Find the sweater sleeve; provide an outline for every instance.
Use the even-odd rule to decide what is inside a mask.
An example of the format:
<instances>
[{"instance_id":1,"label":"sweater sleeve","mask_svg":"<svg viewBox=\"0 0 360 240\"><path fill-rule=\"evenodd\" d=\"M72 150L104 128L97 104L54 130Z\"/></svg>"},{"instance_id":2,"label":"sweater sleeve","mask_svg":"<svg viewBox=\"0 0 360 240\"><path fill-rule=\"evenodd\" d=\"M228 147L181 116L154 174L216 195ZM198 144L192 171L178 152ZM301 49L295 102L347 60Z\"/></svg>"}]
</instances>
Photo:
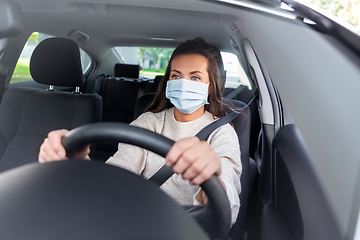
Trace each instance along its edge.
<instances>
[{"instance_id":1,"label":"sweater sleeve","mask_svg":"<svg viewBox=\"0 0 360 240\"><path fill-rule=\"evenodd\" d=\"M213 132L208 139L210 145L220 158L222 171L220 176L224 183L226 187L226 191L230 204L232 219L232 223L233 225L236 221L240 205L239 195L241 190L240 178L242 171L242 167L240 159L240 149L237 135L235 131L230 124L226 124ZM199 204L199 202L195 200L194 204Z\"/></svg>"},{"instance_id":2,"label":"sweater sleeve","mask_svg":"<svg viewBox=\"0 0 360 240\"><path fill-rule=\"evenodd\" d=\"M118 151L111 157L105 162L107 163L131 171L138 174L141 174L145 167L147 156L149 151L139 147L128 144L123 143L119 143L118 147ZM137 126L148 129L155 132L154 125L154 119L152 113L147 112L141 115L129 125Z\"/></svg>"}]
</instances>

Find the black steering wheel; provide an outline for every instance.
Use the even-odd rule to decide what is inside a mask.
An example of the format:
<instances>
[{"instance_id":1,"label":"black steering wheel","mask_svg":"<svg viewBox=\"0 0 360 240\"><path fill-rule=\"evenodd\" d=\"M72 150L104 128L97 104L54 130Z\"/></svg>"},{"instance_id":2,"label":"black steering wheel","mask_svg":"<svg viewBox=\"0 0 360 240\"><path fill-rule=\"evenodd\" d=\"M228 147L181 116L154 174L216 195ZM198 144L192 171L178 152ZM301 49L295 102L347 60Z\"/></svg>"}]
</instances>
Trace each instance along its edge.
<instances>
[{"instance_id":1,"label":"black steering wheel","mask_svg":"<svg viewBox=\"0 0 360 240\"><path fill-rule=\"evenodd\" d=\"M91 143L108 142L120 142L130 144L144 148L153 152L163 157L165 157L172 146L174 141L154 132L142 128L120 123L98 123L86 125L75 129L69 132L62 140L63 145L69 157L72 152L81 147ZM218 178L215 175L200 185L204 191L208 199L207 204L190 208L187 212L194 218L195 218L212 239L225 238L229 231L231 223L231 214L230 205L225 191Z\"/></svg>"}]
</instances>

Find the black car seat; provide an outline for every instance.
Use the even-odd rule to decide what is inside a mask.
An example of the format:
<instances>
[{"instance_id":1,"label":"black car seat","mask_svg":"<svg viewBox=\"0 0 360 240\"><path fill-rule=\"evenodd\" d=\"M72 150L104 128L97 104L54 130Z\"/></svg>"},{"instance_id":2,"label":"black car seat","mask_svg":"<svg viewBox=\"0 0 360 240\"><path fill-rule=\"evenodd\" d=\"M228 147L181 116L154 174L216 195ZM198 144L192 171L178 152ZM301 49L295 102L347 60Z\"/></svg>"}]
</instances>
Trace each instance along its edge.
<instances>
[{"instance_id":1,"label":"black car seat","mask_svg":"<svg viewBox=\"0 0 360 240\"><path fill-rule=\"evenodd\" d=\"M30 71L33 78L36 82L50 85L49 90L30 88L17 88L9 89L4 93L0 107L0 171L2 171L28 163L37 161L39 148L44 139L51 130L60 129L72 129L85 124L101 121L102 109L102 100L100 96L92 94L81 94L77 91L71 92L67 92L55 91L53 86L65 86L77 88L83 84L83 77L81 65L79 48L76 43L71 40L63 38L50 38L41 42L33 52L30 62Z\"/></svg>"},{"instance_id":2,"label":"black car seat","mask_svg":"<svg viewBox=\"0 0 360 240\"><path fill-rule=\"evenodd\" d=\"M225 103L232 108L236 110L243 109L241 113L237 117L232 120L232 124L238 136L240 146L241 156L242 172L240 180L241 182L240 205L240 209L238 215L237 221L231 229L230 234L231 239L243 239L246 223L246 218L248 201L252 183L250 180L251 176L254 175L253 171L250 167L250 143L251 125L252 121L250 108L244 103L238 100L224 99ZM227 108L227 113L231 113L231 109Z\"/></svg>"},{"instance_id":3,"label":"black car seat","mask_svg":"<svg viewBox=\"0 0 360 240\"><path fill-rule=\"evenodd\" d=\"M232 121L233 126L238 136L240 146L242 169L241 181L240 208L237 221L232 228L229 234L231 239L244 239L246 229L246 219L249 197L253 183L253 180L256 174L256 170L254 167L254 160L250 159L251 149L252 126L254 119L252 118L253 114L250 107L246 105L238 95L235 99L226 99L224 96L223 102L225 102L230 108L226 108L227 113L231 113L231 108L236 109L243 109L241 113L234 119ZM213 46L214 56L218 64L222 81L222 91L225 96L225 91L226 73L220 51L217 47ZM248 97L249 93L253 96L252 90L245 91ZM246 98L246 102L249 102L251 98ZM253 106L257 103L253 102Z\"/></svg>"},{"instance_id":4,"label":"black car seat","mask_svg":"<svg viewBox=\"0 0 360 240\"><path fill-rule=\"evenodd\" d=\"M150 92L146 93L138 98L136 102L134 111L133 120L134 120L146 110L147 106L149 106L152 101L154 97L161 80L165 76L161 75L158 75L154 78L153 83L150 89Z\"/></svg>"},{"instance_id":5,"label":"black car seat","mask_svg":"<svg viewBox=\"0 0 360 240\"><path fill-rule=\"evenodd\" d=\"M233 126L238 136L240 147L242 168L241 183L240 204L241 204L239 213L237 221L234 226L230 232L230 236L234 239L242 239L243 235L244 235L247 205L250 189L252 184L249 180L252 175L255 175L249 167L250 163L249 153L250 151L251 117L250 108L244 103L238 100L224 99L224 101L227 105L226 109L227 113L232 112L231 108L236 110L243 109L241 114L240 114L234 119L232 121ZM155 95L154 93L148 93L138 98L135 109L134 119L136 119L146 108L152 101ZM222 89L224 92L226 77L224 66L220 52L214 45L213 47L214 56L218 63L220 74L222 81Z\"/></svg>"},{"instance_id":6,"label":"black car seat","mask_svg":"<svg viewBox=\"0 0 360 240\"><path fill-rule=\"evenodd\" d=\"M139 78L139 73L141 69L140 65L130 64L117 63L114 68L114 76L116 77L133 78L135 79Z\"/></svg>"},{"instance_id":7,"label":"black car seat","mask_svg":"<svg viewBox=\"0 0 360 240\"><path fill-rule=\"evenodd\" d=\"M119 63L114 66L114 76L99 76L95 83L94 92L100 95L103 99L103 113L102 122L120 122L129 124L133 119L134 111L137 98L143 94L149 87L146 82L139 79L139 74L140 66L131 64L119 64ZM100 160L105 161L117 151L118 144L114 143L109 143L105 144L104 143L96 145L97 146L94 158Z\"/></svg>"}]
</instances>

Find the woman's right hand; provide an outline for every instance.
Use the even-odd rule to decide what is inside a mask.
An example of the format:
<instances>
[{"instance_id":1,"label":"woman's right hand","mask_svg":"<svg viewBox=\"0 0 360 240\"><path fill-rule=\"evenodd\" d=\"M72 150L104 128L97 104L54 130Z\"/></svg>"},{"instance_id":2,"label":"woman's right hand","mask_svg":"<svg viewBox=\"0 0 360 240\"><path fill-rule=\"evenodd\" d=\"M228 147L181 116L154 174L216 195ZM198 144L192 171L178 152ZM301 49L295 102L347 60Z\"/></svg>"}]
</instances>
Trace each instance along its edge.
<instances>
[{"instance_id":1,"label":"woman's right hand","mask_svg":"<svg viewBox=\"0 0 360 240\"><path fill-rule=\"evenodd\" d=\"M54 161L63 160L67 159L66 154L66 152L61 142L62 137L68 132L70 131L63 129L61 130L56 130L49 133L47 138L45 139L40 148L38 159L39 162L41 163ZM72 155L72 157L77 158L84 159L89 159L88 153L89 155L90 151L90 145L88 145L75 151Z\"/></svg>"}]
</instances>

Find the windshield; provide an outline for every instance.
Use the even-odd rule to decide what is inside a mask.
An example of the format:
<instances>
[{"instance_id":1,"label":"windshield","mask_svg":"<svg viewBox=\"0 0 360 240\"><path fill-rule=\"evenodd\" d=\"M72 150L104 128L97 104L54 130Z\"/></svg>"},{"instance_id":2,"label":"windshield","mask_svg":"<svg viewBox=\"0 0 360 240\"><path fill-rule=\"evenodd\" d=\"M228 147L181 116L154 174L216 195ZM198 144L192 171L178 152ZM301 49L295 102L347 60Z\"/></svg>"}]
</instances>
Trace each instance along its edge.
<instances>
[{"instance_id":1,"label":"windshield","mask_svg":"<svg viewBox=\"0 0 360 240\"><path fill-rule=\"evenodd\" d=\"M296 0L301 3L309 4L318 8L322 9L324 11L319 11L320 13L325 12L332 14L336 16L340 19L347 23L353 25L349 28L359 35L360 35L360 0Z\"/></svg>"}]
</instances>

